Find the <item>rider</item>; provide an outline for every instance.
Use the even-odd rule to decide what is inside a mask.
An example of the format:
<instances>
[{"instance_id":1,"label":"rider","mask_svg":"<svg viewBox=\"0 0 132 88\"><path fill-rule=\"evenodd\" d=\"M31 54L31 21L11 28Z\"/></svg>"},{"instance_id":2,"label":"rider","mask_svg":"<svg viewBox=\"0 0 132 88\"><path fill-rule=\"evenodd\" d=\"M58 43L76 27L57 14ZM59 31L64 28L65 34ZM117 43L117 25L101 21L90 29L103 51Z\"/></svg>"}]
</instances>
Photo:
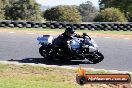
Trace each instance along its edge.
<instances>
[{"instance_id":1,"label":"rider","mask_svg":"<svg viewBox=\"0 0 132 88\"><path fill-rule=\"evenodd\" d=\"M54 38L53 45L56 47L58 47L62 49L66 52L69 53L71 50L71 46L70 48L69 42L72 38L73 37L78 37L78 38L82 37L82 35L76 34L74 28L72 27L68 27L64 30L66 31L60 35L55 39Z\"/></svg>"}]
</instances>

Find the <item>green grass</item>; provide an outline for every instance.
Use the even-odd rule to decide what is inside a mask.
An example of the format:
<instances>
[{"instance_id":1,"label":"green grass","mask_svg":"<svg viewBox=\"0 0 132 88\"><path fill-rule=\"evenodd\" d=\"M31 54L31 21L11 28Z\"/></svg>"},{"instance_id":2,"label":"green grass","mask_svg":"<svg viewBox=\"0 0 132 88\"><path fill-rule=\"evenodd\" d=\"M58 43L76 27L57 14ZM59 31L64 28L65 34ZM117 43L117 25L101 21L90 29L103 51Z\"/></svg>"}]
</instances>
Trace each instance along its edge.
<instances>
[{"instance_id":1,"label":"green grass","mask_svg":"<svg viewBox=\"0 0 132 88\"><path fill-rule=\"evenodd\" d=\"M36 32L40 32L38 33L42 32L40 33L46 33L59 34L65 31L63 30L65 29L49 29L35 28L0 28L0 31L4 30L9 31L25 31ZM77 33L84 33L82 32L90 33L103 34L110 34L123 35L132 35L132 31L102 31L104 30L99 31L93 30L95 31L89 30L76 30Z\"/></svg>"},{"instance_id":2,"label":"green grass","mask_svg":"<svg viewBox=\"0 0 132 88\"><path fill-rule=\"evenodd\" d=\"M34 67L36 66L22 65L10 65L0 64L0 88L79 88L79 84L78 86L74 81L76 80L72 79L72 78L74 75L75 74L74 71L64 70L65 69L50 68L40 67L38 66ZM72 82L68 82L71 80ZM72 83L73 81L74 83Z\"/></svg>"},{"instance_id":3,"label":"green grass","mask_svg":"<svg viewBox=\"0 0 132 88\"><path fill-rule=\"evenodd\" d=\"M89 30L79 30L76 32L83 32L81 33L86 32L91 33L104 34L112 34L125 35L132 35L132 31L102 31L104 30L99 31L93 30L95 31Z\"/></svg>"},{"instance_id":4,"label":"green grass","mask_svg":"<svg viewBox=\"0 0 132 88\"><path fill-rule=\"evenodd\" d=\"M28 65L21 65L5 64L0 64L0 88L91 88L90 84L88 85L81 86L76 83L75 79L77 72L77 70L73 70L61 68L59 68L51 67L53 68L47 67L34 66ZM105 71L94 71L90 70L86 72L89 74L106 74L110 72ZM99 88L97 87L102 85L98 84L95 84L93 88ZM90 87L88 87L89 85Z\"/></svg>"}]
</instances>

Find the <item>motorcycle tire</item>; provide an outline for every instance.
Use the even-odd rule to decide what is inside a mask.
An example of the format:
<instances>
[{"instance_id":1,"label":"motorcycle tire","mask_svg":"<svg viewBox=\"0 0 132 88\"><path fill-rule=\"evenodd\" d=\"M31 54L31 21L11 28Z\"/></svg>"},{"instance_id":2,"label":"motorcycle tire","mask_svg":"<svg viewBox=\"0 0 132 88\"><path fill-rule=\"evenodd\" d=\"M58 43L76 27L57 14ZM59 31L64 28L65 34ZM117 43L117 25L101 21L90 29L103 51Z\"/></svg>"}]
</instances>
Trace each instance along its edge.
<instances>
[{"instance_id":1,"label":"motorcycle tire","mask_svg":"<svg viewBox=\"0 0 132 88\"><path fill-rule=\"evenodd\" d=\"M94 64L101 62L104 58L103 54L101 52L97 52L88 60Z\"/></svg>"},{"instance_id":2,"label":"motorcycle tire","mask_svg":"<svg viewBox=\"0 0 132 88\"><path fill-rule=\"evenodd\" d=\"M40 55L44 57L45 58L47 58L48 54L48 53L45 47L41 46L39 49L39 51Z\"/></svg>"}]
</instances>

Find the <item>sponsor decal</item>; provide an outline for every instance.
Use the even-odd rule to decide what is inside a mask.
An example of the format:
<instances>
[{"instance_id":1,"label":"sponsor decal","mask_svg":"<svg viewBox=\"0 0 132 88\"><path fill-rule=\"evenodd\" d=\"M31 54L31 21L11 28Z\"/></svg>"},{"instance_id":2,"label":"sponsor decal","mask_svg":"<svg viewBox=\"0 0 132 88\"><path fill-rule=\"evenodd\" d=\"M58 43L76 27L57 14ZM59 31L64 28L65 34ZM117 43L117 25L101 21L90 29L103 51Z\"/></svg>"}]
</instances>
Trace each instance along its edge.
<instances>
[{"instance_id":1,"label":"sponsor decal","mask_svg":"<svg viewBox=\"0 0 132 88\"><path fill-rule=\"evenodd\" d=\"M86 74L85 68L84 70L81 66L82 65L79 65L78 74L76 76L76 82L81 85L88 83L130 83L131 82L131 78L129 74Z\"/></svg>"}]
</instances>

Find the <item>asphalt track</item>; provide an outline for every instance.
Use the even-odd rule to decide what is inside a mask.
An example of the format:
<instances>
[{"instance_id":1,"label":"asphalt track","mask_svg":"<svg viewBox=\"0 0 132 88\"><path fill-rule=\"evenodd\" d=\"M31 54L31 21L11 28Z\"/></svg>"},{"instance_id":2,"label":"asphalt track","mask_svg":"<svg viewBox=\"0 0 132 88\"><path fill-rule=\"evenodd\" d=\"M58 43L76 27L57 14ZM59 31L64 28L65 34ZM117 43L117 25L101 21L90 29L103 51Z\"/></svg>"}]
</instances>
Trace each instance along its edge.
<instances>
[{"instance_id":1,"label":"asphalt track","mask_svg":"<svg viewBox=\"0 0 132 88\"><path fill-rule=\"evenodd\" d=\"M101 62L97 64L90 64L78 61L72 61L68 63L50 62L46 62L40 55L38 51L38 50L40 46L37 41L36 39L38 36L42 36L39 34L27 33L23 33L5 32L0 32L0 60L3 61L16 61L22 63L34 63L38 64L38 63L50 65L57 65L74 66L78 66L78 64L83 64L83 66L88 68L103 69L111 70L128 71L132 71L132 39L126 38L125 39L121 38L114 38L104 37L100 38L96 37L93 38L95 41L99 46L100 51L104 54L105 59Z\"/></svg>"}]
</instances>

